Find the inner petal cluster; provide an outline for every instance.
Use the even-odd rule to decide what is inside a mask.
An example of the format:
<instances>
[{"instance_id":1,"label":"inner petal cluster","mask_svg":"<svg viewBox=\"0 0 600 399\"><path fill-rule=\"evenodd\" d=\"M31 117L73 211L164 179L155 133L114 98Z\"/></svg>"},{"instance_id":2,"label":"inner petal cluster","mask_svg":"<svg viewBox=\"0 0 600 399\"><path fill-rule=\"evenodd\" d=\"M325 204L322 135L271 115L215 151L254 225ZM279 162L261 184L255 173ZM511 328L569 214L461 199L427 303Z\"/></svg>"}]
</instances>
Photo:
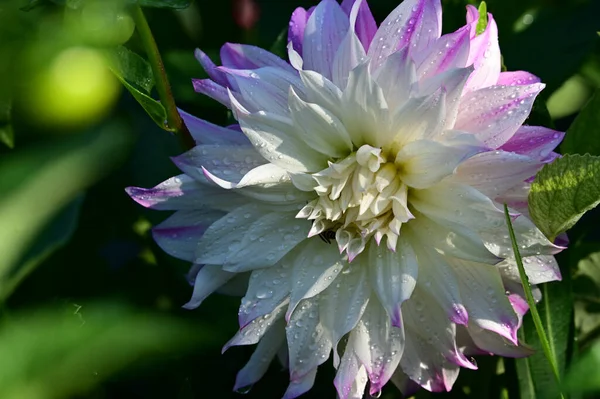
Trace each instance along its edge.
<instances>
[{"instance_id":1,"label":"inner petal cluster","mask_svg":"<svg viewBox=\"0 0 600 399\"><path fill-rule=\"evenodd\" d=\"M319 197L309 203L298 213L297 218L306 218L314 221L308 236L322 235L335 232L335 239L341 252L347 251L350 262L363 251L369 239L373 236L379 245L384 236L387 237L387 245L390 250L395 250L401 226L413 217L407 206L408 187L401 180L400 167L391 156L381 149L365 144L346 157L335 162L328 162L328 168L311 175L317 184L314 189Z\"/></svg>"}]
</instances>

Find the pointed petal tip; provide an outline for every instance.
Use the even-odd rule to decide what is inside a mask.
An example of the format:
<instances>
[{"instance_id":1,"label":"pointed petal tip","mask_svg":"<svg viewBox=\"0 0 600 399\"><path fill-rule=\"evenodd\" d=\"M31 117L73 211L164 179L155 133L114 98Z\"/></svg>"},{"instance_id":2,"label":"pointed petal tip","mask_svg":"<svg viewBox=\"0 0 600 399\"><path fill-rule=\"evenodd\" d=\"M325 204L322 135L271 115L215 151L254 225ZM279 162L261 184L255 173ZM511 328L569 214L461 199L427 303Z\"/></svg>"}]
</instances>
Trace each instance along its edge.
<instances>
[{"instance_id":1,"label":"pointed petal tip","mask_svg":"<svg viewBox=\"0 0 600 399\"><path fill-rule=\"evenodd\" d=\"M468 325L469 318L468 313L465 307L461 304L454 304L453 307L453 311L449 317L451 321L455 323L455 324L464 325Z\"/></svg>"}]
</instances>

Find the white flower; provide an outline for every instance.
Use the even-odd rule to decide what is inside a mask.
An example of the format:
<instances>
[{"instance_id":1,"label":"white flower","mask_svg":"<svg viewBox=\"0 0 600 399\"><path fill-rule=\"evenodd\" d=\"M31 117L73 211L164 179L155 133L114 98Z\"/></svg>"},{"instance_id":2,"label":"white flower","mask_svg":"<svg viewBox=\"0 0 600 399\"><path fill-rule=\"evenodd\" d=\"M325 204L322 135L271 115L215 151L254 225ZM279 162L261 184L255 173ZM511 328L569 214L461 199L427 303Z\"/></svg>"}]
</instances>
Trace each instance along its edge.
<instances>
[{"instance_id":1,"label":"white flower","mask_svg":"<svg viewBox=\"0 0 600 399\"><path fill-rule=\"evenodd\" d=\"M338 372L334 382L341 398L361 398L368 380L374 395L391 379L405 392L419 386L433 391L450 390L461 367L476 369L471 354L527 355L529 350L519 346L516 333L527 307L513 257L501 204L508 202L530 280L534 284L561 278L553 254L559 251L527 218L528 181L544 163L556 157L551 151L561 140L562 134L545 128L522 126L542 85L536 77L525 72L501 72L496 26L491 14L485 32L476 36L477 11L469 6L466 26L442 37L440 0L406 0L377 28L365 2L324 0L313 10L297 9L290 23L289 64L269 52L250 46L226 44L221 51L222 67L216 67L199 49L196 55L211 78L194 82L196 90L214 98L231 109L240 126L222 128L182 113L199 145L174 160L183 173L151 189L129 188L130 196L146 207L178 211L153 230L156 241L169 254L193 262L194 293L186 308L196 308L208 295L223 286L241 287L240 330L226 346L259 344L248 365L238 374L236 389L256 383L281 347L287 345L291 383L284 397L293 398L311 389L318 367L332 355Z\"/></svg>"}]
</instances>

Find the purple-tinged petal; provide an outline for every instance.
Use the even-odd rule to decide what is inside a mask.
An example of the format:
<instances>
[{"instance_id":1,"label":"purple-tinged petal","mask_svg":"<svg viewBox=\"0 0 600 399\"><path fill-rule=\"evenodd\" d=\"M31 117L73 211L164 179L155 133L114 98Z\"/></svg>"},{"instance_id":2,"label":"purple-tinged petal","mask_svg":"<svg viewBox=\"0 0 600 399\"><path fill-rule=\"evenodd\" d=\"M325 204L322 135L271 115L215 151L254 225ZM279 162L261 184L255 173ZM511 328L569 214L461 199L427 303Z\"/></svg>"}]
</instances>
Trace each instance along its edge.
<instances>
[{"instance_id":1,"label":"purple-tinged petal","mask_svg":"<svg viewBox=\"0 0 600 399\"><path fill-rule=\"evenodd\" d=\"M342 90L346 87L350 71L366 59L366 52L355 31L355 26L358 10L364 0L357 0L352 9L350 15L350 27L335 54L332 67L332 78L334 83Z\"/></svg>"},{"instance_id":2,"label":"purple-tinged petal","mask_svg":"<svg viewBox=\"0 0 600 399\"><path fill-rule=\"evenodd\" d=\"M303 47L304 33L309 16L312 14L312 10L310 8L308 11L301 7L297 7L293 12L289 23L288 32L288 43L291 42L294 50L301 54L302 54Z\"/></svg>"},{"instance_id":3,"label":"purple-tinged petal","mask_svg":"<svg viewBox=\"0 0 600 399\"><path fill-rule=\"evenodd\" d=\"M204 265L199 271L195 279L192 297L189 302L181 306L186 309L194 309L201 305L203 300L228 281L233 278L236 274L223 271L219 265Z\"/></svg>"},{"instance_id":4,"label":"purple-tinged petal","mask_svg":"<svg viewBox=\"0 0 600 399\"><path fill-rule=\"evenodd\" d=\"M548 255L535 255L533 256L528 256L523 258L523 263L528 279L531 284L540 284L555 281L560 281L562 278L559 266L554 256ZM520 280L516 263L513 259L507 259L498 265L504 276L509 277L516 280Z\"/></svg>"},{"instance_id":5,"label":"purple-tinged petal","mask_svg":"<svg viewBox=\"0 0 600 399\"><path fill-rule=\"evenodd\" d=\"M320 323L318 298L304 299L301 305L294 310L287 325L286 332L290 357L289 361L291 381L298 381L328 359L332 347L332 343L327 332Z\"/></svg>"},{"instance_id":6,"label":"purple-tinged petal","mask_svg":"<svg viewBox=\"0 0 600 399\"><path fill-rule=\"evenodd\" d=\"M506 296L500 273L496 266L480 264L456 260L452 260L453 269L457 274L461 292L465 306L469 314L470 323L494 332L516 345L518 344L516 333L519 325L519 320Z\"/></svg>"},{"instance_id":7,"label":"purple-tinged petal","mask_svg":"<svg viewBox=\"0 0 600 399\"><path fill-rule=\"evenodd\" d=\"M226 107L231 109L231 105L227 90L228 89L222 86L210 79L192 79L192 83L195 91L198 93L203 94L220 103Z\"/></svg>"},{"instance_id":8,"label":"purple-tinged petal","mask_svg":"<svg viewBox=\"0 0 600 399\"><path fill-rule=\"evenodd\" d=\"M424 388L432 392L439 392L450 391L458 375L460 368L456 365L448 360L436 349L429 344L424 337L407 330L406 339L406 346L400 364L402 370L411 380L416 381Z\"/></svg>"},{"instance_id":9,"label":"purple-tinged petal","mask_svg":"<svg viewBox=\"0 0 600 399\"><path fill-rule=\"evenodd\" d=\"M344 13L337 2L333 0L323 0L317 6L307 22L304 34L303 50L302 54L304 62L304 69L318 72L327 78L332 80L332 68L335 54L341 43L349 28L349 23L348 18Z\"/></svg>"},{"instance_id":10,"label":"purple-tinged petal","mask_svg":"<svg viewBox=\"0 0 600 399\"><path fill-rule=\"evenodd\" d=\"M210 78L218 84L225 87L230 87L230 82L226 75L221 71L219 71L214 63L207 54L206 54L198 48L194 52L195 57L201 65Z\"/></svg>"},{"instance_id":11,"label":"purple-tinged petal","mask_svg":"<svg viewBox=\"0 0 600 399\"><path fill-rule=\"evenodd\" d=\"M293 87L297 93L303 94L302 83L297 73L291 73L288 71L273 67L264 67L253 70L230 69L223 67L219 68L234 78L239 87L239 91L248 104L252 104L257 111L266 111L280 115L285 116L289 115L288 101L289 87Z\"/></svg>"},{"instance_id":12,"label":"purple-tinged petal","mask_svg":"<svg viewBox=\"0 0 600 399\"><path fill-rule=\"evenodd\" d=\"M447 71L459 68L464 68L467 64L470 42L468 28L464 27L455 32L444 35L438 39L425 51L419 55L415 55L415 63L418 65L417 70L417 74L420 81Z\"/></svg>"},{"instance_id":13,"label":"purple-tinged petal","mask_svg":"<svg viewBox=\"0 0 600 399\"><path fill-rule=\"evenodd\" d=\"M364 391L367 380L367 374L365 368L361 364L359 359L351 347L347 347L345 351L335 377L334 382L338 395L339 399L362 399L364 395Z\"/></svg>"},{"instance_id":14,"label":"purple-tinged petal","mask_svg":"<svg viewBox=\"0 0 600 399\"><path fill-rule=\"evenodd\" d=\"M284 322L280 319L268 330L260 341L246 365L238 372L233 390L238 391L251 386L263 377L276 354L285 341Z\"/></svg>"},{"instance_id":15,"label":"purple-tinged petal","mask_svg":"<svg viewBox=\"0 0 600 399\"><path fill-rule=\"evenodd\" d=\"M479 12L477 8L475 6L471 5L467 5L466 7L467 11L466 20L467 24L478 21L479 17Z\"/></svg>"},{"instance_id":16,"label":"purple-tinged petal","mask_svg":"<svg viewBox=\"0 0 600 399\"><path fill-rule=\"evenodd\" d=\"M399 363L403 353L405 344L404 329L393 327L389 317L384 309L376 298L372 296L369 302L361 320L351 334L346 349L354 348L356 354L366 369L370 382L370 394L373 395L381 390L384 385L388 382Z\"/></svg>"},{"instance_id":17,"label":"purple-tinged petal","mask_svg":"<svg viewBox=\"0 0 600 399\"><path fill-rule=\"evenodd\" d=\"M393 326L401 328L401 323L402 319L401 308L402 303L411 297L413 291L416 284L419 266L414 251L403 235L400 235L397 245L397 251L393 252L381 246L371 244L369 251L369 264L368 266L371 285L382 305L386 310L391 320Z\"/></svg>"},{"instance_id":18,"label":"purple-tinged petal","mask_svg":"<svg viewBox=\"0 0 600 399\"><path fill-rule=\"evenodd\" d=\"M290 64L276 55L268 51L258 47L250 45L230 43L226 43L221 48L220 53L222 65L229 69L245 69L249 70L267 67L273 67L281 69L291 73L296 73Z\"/></svg>"},{"instance_id":19,"label":"purple-tinged petal","mask_svg":"<svg viewBox=\"0 0 600 399\"><path fill-rule=\"evenodd\" d=\"M476 135L478 139L492 148L498 148L512 137L528 116L537 94L544 88L544 84L533 84L520 86L492 86L468 93L462 98L459 108L459 112L454 129L470 132Z\"/></svg>"},{"instance_id":20,"label":"purple-tinged petal","mask_svg":"<svg viewBox=\"0 0 600 399\"><path fill-rule=\"evenodd\" d=\"M479 35L476 35L476 29L477 21L470 22L471 34L471 39L469 55L467 65L474 65L475 69L465 87L465 91L476 90L496 84L498 80L501 69L501 59L500 50L498 42L498 31L496 23L490 13L488 13L488 22L485 31Z\"/></svg>"},{"instance_id":21,"label":"purple-tinged petal","mask_svg":"<svg viewBox=\"0 0 600 399\"><path fill-rule=\"evenodd\" d=\"M468 327L468 331L472 340L477 347L486 353L515 358L520 358L529 356L535 352L521 343L517 347L506 339L495 333L470 324Z\"/></svg>"},{"instance_id":22,"label":"purple-tinged petal","mask_svg":"<svg viewBox=\"0 0 600 399\"><path fill-rule=\"evenodd\" d=\"M211 224L223 216L223 212L211 210L187 210L176 212L164 221L152 229L152 235L159 247L172 256L181 259L189 261L193 261L195 257L195 252L199 241Z\"/></svg>"},{"instance_id":23,"label":"purple-tinged petal","mask_svg":"<svg viewBox=\"0 0 600 399\"><path fill-rule=\"evenodd\" d=\"M206 179L202 167L210 170L211 174L225 180L237 183L241 180L246 173L255 168L266 163L266 160L259 155L252 146L231 146L215 144L211 145L199 145L180 155L172 158L175 165L188 175L196 179L202 181Z\"/></svg>"},{"instance_id":24,"label":"purple-tinged petal","mask_svg":"<svg viewBox=\"0 0 600 399\"><path fill-rule=\"evenodd\" d=\"M540 78L528 72L522 71L514 71L512 72L501 72L499 76L498 80L496 84L499 85L515 86L516 85L527 85L541 82Z\"/></svg>"},{"instance_id":25,"label":"purple-tinged petal","mask_svg":"<svg viewBox=\"0 0 600 399\"><path fill-rule=\"evenodd\" d=\"M508 152L512 152L525 155L537 160L544 160L550 156L553 149L557 147L564 137L564 133L540 126L521 126L511 138L498 149Z\"/></svg>"},{"instance_id":26,"label":"purple-tinged petal","mask_svg":"<svg viewBox=\"0 0 600 399\"><path fill-rule=\"evenodd\" d=\"M535 175L538 170L542 167L542 163L527 156L503 151L489 151L474 156L466 160L457 168L456 172L450 179L469 185L478 190L488 197L493 199L502 195L510 189L520 184L530 177Z\"/></svg>"},{"instance_id":27,"label":"purple-tinged petal","mask_svg":"<svg viewBox=\"0 0 600 399\"><path fill-rule=\"evenodd\" d=\"M436 303L431 301L430 297L424 293L423 288L416 288L412 297L403 307L403 312L407 334L413 333L422 337L432 346L434 350L441 354L445 359L453 364L470 369L477 369L477 366L467 359L464 355L458 348L456 342L456 324L449 320L443 308Z\"/></svg>"},{"instance_id":28,"label":"purple-tinged petal","mask_svg":"<svg viewBox=\"0 0 600 399\"><path fill-rule=\"evenodd\" d=\"M203 206L218 210L229 211L236 207L247 203L248 199L233 193L222 190L206 181L200 182L187 175L183 174L169 179L153 188L148 189L136 187L129 187L125 190L132 198L136 202L145 207L158 210L191 210L203 208Z\"/></svg>"},{"instance_id":29,"label":"purple-tinged petal","mask_svg":"<svg viewBox=\"0 0 600 399\"><path fill-rule=\"evenodd\" d=\"M398 367L394 373L391 379L393 383L401 392L403 396L407 398L412 396L420 390L421 386L412 380L402 371L401 367Z\"/></svg>"},{"instance_id":30,"label":"purple-tinged petal","mask_svg":"<svg viewBox=\"0 0 600 399\"><path fill-rule=\"evenodd\" d=\"M291 380L289 385L282 399L294 399L300 396L310 390L314 384L315 379L316 377L317 369L316 367L310 371L306 374L296 379Z\"/></svg>"},{"instance_id":31,"label":"purple-tinged petal","mask_svg":"<svg viewBox=\"0 0 600 399\"><path fill-rule=\"evenodd\" d=\"M390 13L388 17L383 21L372 40L368 53L373 62L373 67L377 67L391 54L398 50L408 46L411 53L419 53L428 47L432 42L440 37L441 31L441 4L439 0L406 0Z\"/></svg>"},{"instance_id":32,"label":"purple-tinged petal","mask_svg":"<svg viewBox=\"0 0 600 399\"><path fill-rule=\"evenodd\" d=\"M249 141L238 126L226 127L222 127L211 123L196 117L180 109L179 108L179 113L191 134L197 144L212 144L235 145L250 145Z\"/></svg>"},{"instance_id":33,"label":"purple-tinged petal","mask_svg":"<svg viewBox=\"0 0 600 399\"><path fill-rule=\"evenodd\" d=\"M377 30L377 25L366 0L344 0L341 5L341 7L346 14L346 15L350 16L353 6L357 1L361 1L360 7L356 18L355 31L358 38L362 44L365 51L368 51L372 40Z\"/></svg>"}]
</instances>

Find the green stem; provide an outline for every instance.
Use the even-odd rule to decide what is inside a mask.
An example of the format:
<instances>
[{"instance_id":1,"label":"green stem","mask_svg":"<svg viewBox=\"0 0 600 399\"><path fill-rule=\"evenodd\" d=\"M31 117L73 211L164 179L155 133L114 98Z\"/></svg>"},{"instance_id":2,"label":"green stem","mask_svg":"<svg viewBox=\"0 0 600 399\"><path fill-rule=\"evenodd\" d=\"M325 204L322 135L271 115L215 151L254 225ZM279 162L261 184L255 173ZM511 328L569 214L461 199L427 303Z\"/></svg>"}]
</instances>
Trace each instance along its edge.
<instances>
[{"instance_id":1,"label":"green stem","mask_svg":"<svg viewBox=\"0 0 600 399\"><path fill-rule=\"evenodd\" d=\"M186 148L191 148L195 146L195 142L178 111L160 53L145 16L140 6L137 5L133 7L132 15L135 22L136 28L144 46L155 80L156 88L161 102L166 109L167 117L167 123L169 130L173 130L178 134Z\"/></svg>"},{"instance_id":2,"label":"green stem","mask_svg":"<svg viewBox=\"0 0 600 399\"><path fill-rule=\"evenodd\" d=\"M557 386L560 391L561 386L557 363L552 351L542 323L541 319L537 310L535 301L533 297L530 285L523 264L518 245L510 217L507 205L504 203L504 211L514 254L518 269L521 282L523 286L526 299L529 306L532 318L539 338L545 355L551 367ZM559 396L564 399L564 397L561 391Z\"/></svg>"}]
</instances>

